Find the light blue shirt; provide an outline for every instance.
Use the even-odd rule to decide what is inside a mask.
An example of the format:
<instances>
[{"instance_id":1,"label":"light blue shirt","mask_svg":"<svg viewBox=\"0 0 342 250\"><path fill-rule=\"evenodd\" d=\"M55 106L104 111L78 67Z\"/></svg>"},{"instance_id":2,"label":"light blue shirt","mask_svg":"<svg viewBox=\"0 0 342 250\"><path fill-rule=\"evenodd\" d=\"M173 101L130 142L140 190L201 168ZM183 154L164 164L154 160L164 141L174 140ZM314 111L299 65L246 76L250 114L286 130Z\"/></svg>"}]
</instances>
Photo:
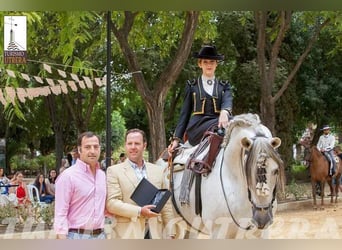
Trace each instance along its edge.
<instances>
[{"instance_id":1,"label":"light blue shirt","mask_svg":"<svg viewBox=\"0 0 342 250\"><path fill-rule=\"evenodd\" d=\"M142 168L140 168L133 162L129 160L127 161L129 161L131 166L135 172L136 175L139 181L143 178L146 178L147 180L147 175L145 163L144 161Z\"/></svg>"}]
</instances>

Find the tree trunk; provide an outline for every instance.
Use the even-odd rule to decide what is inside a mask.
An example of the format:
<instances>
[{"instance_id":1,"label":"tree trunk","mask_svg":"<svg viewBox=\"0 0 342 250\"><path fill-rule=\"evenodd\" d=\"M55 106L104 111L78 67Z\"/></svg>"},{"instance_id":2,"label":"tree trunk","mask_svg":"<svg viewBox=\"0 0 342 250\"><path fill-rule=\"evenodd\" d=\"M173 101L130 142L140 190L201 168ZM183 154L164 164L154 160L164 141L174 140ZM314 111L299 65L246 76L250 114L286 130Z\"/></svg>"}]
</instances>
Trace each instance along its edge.
<instances>
[{"instance_id":1,"label":"tree trunk","mask_svg":"<svg viewBox=\"0 0 342 250\"><path fill-rule=\"evenodd\" d=\"M147 106L147 110L149 125L150 138L148 141L149 147L150 145L149 152L149 161L153 162L156 161L161 152L165 149L166 144L166 140L163 132L165 131L164 117L164 113L163 111L164 107L164 103L162 102L155 101L154 103L149 103L152 105L145 105Z\"/></svg>"},{"instance_id":2,"label":"tree trunk","mask_svg":"<svg viewBox=\"0 0 342 250\"><path fill-rule=\"evenodd\" d=\"M46 102L49 113L50 118L55 136L55 151L56 161L55 168L58 172L59 169L61 164L61 160L63 156L64 141L63 140L63 128L62 124L63 120L58 118L58 114L57 107L55 99L56 98L54 95L50 95L46 97Z\"/></svg>"},{"instance_id":3,"label":"tree trunk","mask_svg":"<svg viewBox=\"0 0 342 250\"><path fill-rule=\"evenodd\" d=\"M169 63L161 73L158 79L156 79L153 88L148 87L147 81L142 73L133 74L133 79L137 89L145 104L147 110L150 136L149 160L153 162L157 159L159 155L166 145L165 137L164 110L165 99L168 91L174 83L181 71L190 53L191 47L193 42L194 36L198 21L199 13L198 11L187 11L181 39L176 52ZM134 24L134 20L138 12L125 11L125 22L121 25L121 29L117 24L111 22L111 29L118 41L123 54L127 61L129 70L131 72L140 72L141 68L136 52L131 48L135 47L129 44L128 39L129 34ZM151 82L153 80L147 79Z\"/></svg>"},{"instance_id":4,"label":"tree trunk","mask_svg":"<svg viewBox=\"0 0 342 250\"><path fill-rule=\"evenodd\" d=\"M261 98L260 104L261 118L262 122L269 128L273 135L277 134L276 133L275 128L275 116L276 118L275 111L275 105L271 100L271 98L263 97L265 98Z\"/></svg>"},{"instance_id":5,"label":"tree trunk","mask_svg":"<svg viewBox=\"0 0 342 250\"><path fill-rule=\"evenodd\" d=\"M63 137L63 131L60 129L56 129L55 132L55 149L56 163L55 168L58 174L61 166L61 160L63 157L63 150L64 146Z\"/></svg>"}]
</instances>

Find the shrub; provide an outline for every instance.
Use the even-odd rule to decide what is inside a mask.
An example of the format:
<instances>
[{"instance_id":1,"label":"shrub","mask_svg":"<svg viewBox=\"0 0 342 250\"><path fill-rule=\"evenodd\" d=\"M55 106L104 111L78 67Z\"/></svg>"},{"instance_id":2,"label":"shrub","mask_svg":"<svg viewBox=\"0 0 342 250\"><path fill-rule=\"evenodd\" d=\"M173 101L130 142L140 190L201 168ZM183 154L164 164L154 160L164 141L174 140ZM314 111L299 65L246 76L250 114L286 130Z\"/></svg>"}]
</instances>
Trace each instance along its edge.
<instances>
[{"instance_id":1,"label":"shrub","mask_svg":"<svg viewBox=\"0 0 342 250\"><path fill-rule=\"evenodd\" d=\"M291 165L290 170L290 174L291 180L307 180L309 179L309 175L307 167L299 163L298 163Z\"/></svg>"},{"instance_id":2,"label":"shrub","mask_svg":"<svg viewBox=\"0 0 342 250\"><path fill-rule=\"evenodd\" d=\"M296 200L300 200L298 199L307 197L307 194L304 186L302 185L297 184L293 179L290 184L285 187L285 189L286 197L290 197L288 196L293 195L295 199Z\"/></svg>"}]
</instances>

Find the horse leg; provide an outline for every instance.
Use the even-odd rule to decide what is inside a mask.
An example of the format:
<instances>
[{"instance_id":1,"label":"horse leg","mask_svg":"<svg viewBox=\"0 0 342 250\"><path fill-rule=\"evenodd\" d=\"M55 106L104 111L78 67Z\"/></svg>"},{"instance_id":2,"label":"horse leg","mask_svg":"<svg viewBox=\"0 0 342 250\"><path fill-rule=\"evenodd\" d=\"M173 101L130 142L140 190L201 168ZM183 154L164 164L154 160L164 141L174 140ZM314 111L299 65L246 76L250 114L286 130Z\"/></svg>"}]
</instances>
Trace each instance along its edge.
<instances>
[{"instance_id":1,"label":"horse leg","mask_svg":"<svg viewBox=\"0 0 342 250\"><path fill-rule=\"evenodd\" d=\"M323 210L324 210L324 198L325 194L324 190L325 186L325 181L321 181L320 183L321 191L321 205L320 209Z\"/></svg>"},{"instance_id":2,"label":"horse leg","mask_svg":"<svg viewBox=\"0 0 342 250\"><path fill-rule=\"evenodd\" d=\"M316 210L317 210L316 197L316 183L315 181L311 181L312 189L313 205L313 209Z\"/></svg>"},{"instance_id":3,"label":"horse leg","mask_svg":"<svg viewBox=\"0 0 342 250\"><path fill-rule=\"evenodd\" d=\"M330 203L333 203L333 198L336 193L335 190L336 185L333 184L333 178L331 178L328 182L328 183L330 190L330 196L331 194L330 199Z\"/></svg>"},{"instance_id":4,"label":"horse leg","mask_svg":"<svg viewBox=\"0 0 342 250\"><path fill-rule=\"evenodd\" d=\"M335 203L338 203L338 196L340 184L340 175L338 175L334 178L336 179L335 184L336 182L335 189Z\"/></svg>"}]
</instances>

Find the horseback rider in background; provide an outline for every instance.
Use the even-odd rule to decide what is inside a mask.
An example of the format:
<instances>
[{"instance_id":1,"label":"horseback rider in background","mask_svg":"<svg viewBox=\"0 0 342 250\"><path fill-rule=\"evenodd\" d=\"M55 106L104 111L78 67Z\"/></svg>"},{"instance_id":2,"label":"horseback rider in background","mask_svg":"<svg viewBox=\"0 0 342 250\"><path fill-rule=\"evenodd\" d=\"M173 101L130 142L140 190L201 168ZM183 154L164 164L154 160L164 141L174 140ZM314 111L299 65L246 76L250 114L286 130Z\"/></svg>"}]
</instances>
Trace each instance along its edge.
<instances>
[{"instance_id":1,"label":"horseback rider in background","mask_svg":"<svg viewBox=\"0 0 342 250\"><path fill-rule=\"evenodd\" d=\"M334 154L333 150L335 145L335 136L334 136L330 133L330 129L331 129L328 125L324 125L322 129L323 133L320 137L318 142L317 147L327 158L329 161L330 165L329 172L329 176L333 176L336 172L336 163L334 159Z\"/></svg>"}]
</instances>

